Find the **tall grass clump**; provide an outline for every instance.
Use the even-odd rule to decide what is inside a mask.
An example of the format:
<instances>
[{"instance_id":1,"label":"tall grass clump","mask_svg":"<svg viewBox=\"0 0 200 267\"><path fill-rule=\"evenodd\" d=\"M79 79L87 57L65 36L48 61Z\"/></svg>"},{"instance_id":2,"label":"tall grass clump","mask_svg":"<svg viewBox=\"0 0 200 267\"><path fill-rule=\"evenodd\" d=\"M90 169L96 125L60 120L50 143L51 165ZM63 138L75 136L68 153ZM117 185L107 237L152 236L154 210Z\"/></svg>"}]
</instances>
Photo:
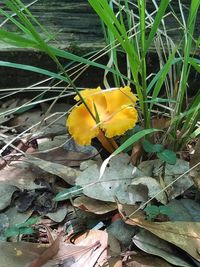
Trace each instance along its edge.
<instances>
[{"instance_id":1,"label":"tall grass clump","mask_svg":"<svg viewBox=\"0 0 200 267\"><path fill-rule=\"evenodd\" d=\"M198 91L192 100L188 101L188 90L192 90L188 86L190 72L193 67L198 73L200 69L199 60L196 56L199 46L199 39L195 39L194 32L200 1L198 0L192 0L190 6L187 16L185 15L181 1L178 0L181 18L177 17L169 1L165 0L161 0L158 5L156 1L151 1L155 8L150 14L146 7L146 1L125 1L89 0L90 4L99 16L104 26L105 39L110 48L109 53L109 64L114 70L119 71L119 64L118 59L120 54L124 53L127 61L127 76L131 85L137 92L142 118L144 128L150 128L152 125L152 116L156 110L164 110L169 120L169 128L166 133L162 135L162 141L176 151L181 149L192 138L199 134L199 131L197 123L200 117L200 91ZM168 16L172 16L179 24L178 30L182 32L182 38L178 44L170 38L166 29L165 20ZM157 51L160 66L160 70L157 73L147 74L147 55L152 52L152 48ZM119 86L121 82L126 83L123 78L119 79L114 75L115 86ZM165 97L159 98L161 91ZM105 80L107 85L107 80L105 75Z\"/></svg>"}]
</instances>

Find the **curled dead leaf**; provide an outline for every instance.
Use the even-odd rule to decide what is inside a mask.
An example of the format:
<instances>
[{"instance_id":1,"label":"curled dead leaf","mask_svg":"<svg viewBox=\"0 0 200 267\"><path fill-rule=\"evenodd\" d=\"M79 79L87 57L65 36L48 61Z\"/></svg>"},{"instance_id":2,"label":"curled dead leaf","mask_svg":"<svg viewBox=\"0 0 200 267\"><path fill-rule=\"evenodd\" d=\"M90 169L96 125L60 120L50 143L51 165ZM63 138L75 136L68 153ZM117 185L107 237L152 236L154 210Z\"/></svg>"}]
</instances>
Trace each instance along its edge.
<instances>
[{"instance_id":1,"label":"curled dead leaf","mask_svg":"<svg viewBox=\"0 0 200 267\"><path fill-rule=\"evenodd\" d=\"M114 210L118 208L117 207L115 203L110 202L106 202L90 198L86 196L79 196L81 197L77 197L73 202L73 206L74 206L83 210L97 214L104 214Z\"/></svg>"},{"instance_id":2,"label":"curled dead leaf","mask_svg":"<svg viewBox=\"0 0 200 267\"><path fill-rule=\"evenodd\" d=\"M164 222L160 223L156 222L149 222L144 220L134 219L129 218L125 220L125 222L132 225L136 225L145 229L149 231L162 239L167 241L177 246L188 253L190 255L198 261L200 262L200 256L197 250L200 246L200 223L194 222L185 222L181 221L175 222Z\"/></svg>"}]
</instances>

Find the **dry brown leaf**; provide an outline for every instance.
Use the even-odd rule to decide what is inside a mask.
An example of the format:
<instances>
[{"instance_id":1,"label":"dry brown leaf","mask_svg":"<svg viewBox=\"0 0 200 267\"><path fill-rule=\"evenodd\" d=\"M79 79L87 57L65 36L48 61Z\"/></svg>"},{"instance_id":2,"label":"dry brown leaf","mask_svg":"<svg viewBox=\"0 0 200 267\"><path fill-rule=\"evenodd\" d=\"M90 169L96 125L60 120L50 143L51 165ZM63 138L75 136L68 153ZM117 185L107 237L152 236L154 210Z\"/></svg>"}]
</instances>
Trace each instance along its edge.
<instances>
[{"instance_id":1,"label":"dry brown leaf","mask_svg":"<svg viewBox=\"0 0 200 267\"><path fill-rule=\"evenodd\" d=\"M48 249L47 249L36 259L27 266L30 267L41 267L47 262L51 259L58 253L60 244L61 235L59 235Z\"/></svg>"},{"instance_id":2,"label":"dry brown leaf","mask_svg":"<svg viewBox=\"0 0 200 267\"><path fill-rule=\"evenodd\" d=\"M47 172L60 177L68 183L74 185L77 177L80 173L80 172L70 167L65 166L61 164L56 163L40 159L36 157L30 156L32 155L27 155L26 163L27 162L28 162L38 167Z\"/></svg>"},{"instance_id":3,"label":"dry brown leaf","mask_svg":"<svg viewBox=\"0 0 200 267\"><path fill-rule=\"evenodd\" d=\"M169 127L170 123L170 119L166 117L162 116L163 117L157 117L152 119L152 128L160 129L164 129Z\"/></svg>"},{"instance_id":4,"label":"dry brown leaf","mask_svg":"<svg viewBox=\"0 0 200 267\"><path fill-rule=\"evenodd\" d=\"M96 241L90 240L90 244L86 246L87 245L76 245L63 242L60 243L60 248L57 255L50 262L52 267L53 266L60 263L60 262L64 262L67 266L74 267L79 267L86 266L86 262L87 263L87 267L93 267L94 265L97 261L99 257L102 253L102 249L104 250L101 245L99 241Z\"/></svg>"},{"instance_id":5,"label":"dry brown leaf","mask_svg":"<svg viewBox=\"0 0 200 267\"><path fill-rule=\"evenodd\" d=\"M0 254L1 262L0 266L3 267L11 266L14 267L20 267L24 266L29 267L38 267L40 266L51 267L63 261L67 266L74 267L74 266L79 267L85 266L90 267L94 267L98 261L98 266L102 266L102 262L104 262L107 257L107 252L108 234L103 231L90 231L82 237L79 241L77 239L77 244L67 243L58 235L56 239L51 246L48 244L42 244L26 242L0 242Z\"/></svg>"},{"instance_id":6,"label":"dry brown leaf","mask_svg":"<svg viewBox=\"0 0 200 267\"><path fill-rule=\"evenodd\" d=\"M131 157L131 161L134 166L137 166L141 157L143 153L143 149L141 144L142 143L138 142L134 144L132 150Z\"/></svg>"},{"instance_id":7,"label":"dry brown leaf","mask_svg":"<svg viewBox=\"0 0 200 267\"><path fill-rule=\"evenodd\" d=\"M134 205L122 204L118 203L118 208L119 212L122 216L122 218L128 218L130 215L134 213L135 214L131 217L134 218L141 219L141 220L145 219L146 215L144 211L140 209L139 210L139 205Z\"/></svg>"},{"instance_id":8,"label":"dry brown leaf","mask_svg":"<svg viewBox=\"0 0 200 267\"><path fill-rule=\"evenodd\" d=\"M109 234L108 235L108 253L109 257L108 258L102 266L103 267L121 267L123 266L122 263L121 251L121 247L119 242L113 235Z\"/></svg>"},{"instance_id":9,"label":"dry brown leaf","mask_svg":"<svg viewBox=\"0 0 200 267\"><path fill-rule=\"evenodd\" d=\"M80 163L89 159L95 156L98 152L94 149L85 148L85 153L83 148L82 147L79 149L78 145L74 144L73 140L70 140L70 136L66 135L57 136L52 139L53 138L44 138L38 139L38 151L33 154L33 156L35 156L44 160L49 161L56 163L57 163L70 167L75 167L80 166Z\"/></svg>"},{"instance_id":10,"label":"dry brown leaf","mask_svg":"<svg viewBox=\"0 0 200 267\"><path fill-rule=\"evenodd\" d=\"M39 122L44 116L40 110L36 109L32 109L31 111L27 111L24 113L18 115L14 117L10 124L10 125L15 127L17 130L21 132L30 127L31 127Z\"/></svg>"},{"instance_id":11,"label":"dry brown leaf","mask_svg":"<svg viewBox=\"0 0 200 267\"><path fill-rule=\"evenodd\" d=\"M94 264L98 263L97 267L98 266L103 266L103 264L107 258L108 235L106 232L97 230L98 231L92 230L82 235L75 240L75 244L67 243L62 240L61 236L60 234L49 248L48 248L32 262L27 267L40 267L47 264L47 266L53 266L61 262L61 261L68 265L66 266L75 267L80 267L85 266L90 267L97 266Z\"/></svg>"},{"instance_id":12,"label":"dry brown leaf","mask_svg":"<svg viewBox=\"0 0 200 267\"><path fill-rule=\"evenodd\" d=\"M126 262L126 266L129 267L172 267L172 265L166 262L158 257L153 256L149 255L138 254L133 256L127 261Z\"/></svg>"},{"instance_id":13,"label":"dry brown leaf","mask_svg":"<svg viewBox=\"0 0 200 267\"><path fill-rule=\"evenodd\" d=\"M123 264L120 256L118 257L113 257L108 259L102 266L103 267L123 267Z\"/></svg>"},{"instance_id":14,"label":"dry brown leaf","mask_svg":"<svg viewBox=\"0 0 200 267\"><path fill-rule=\"evenodd\" d=\"M157 116L157 117L151 119L152 127L152 128L161 129L163 130L169 128L170 122L170 118L169 118L162 116L161 117ZM153 136L153 140L151 141L159 140L161 136L161 132L155 132Z\"/></svg>"},{"instance_id":15,"label":"dry brown leaf","mask_svg":"<svg viewBox=\"0 0 200 267\"><path fill-rule=\"evenodd\" d=\"M40 152L35 153L34 156L41 159L52 162L64 165L65 166L71 167L75 167L80 166L80 163L87 160L89 157L89 156L83 153L71 151L67 151L66 149L60 147L47 152L46 153Z\"/></svg>"},{"instance_id":16,"label":"dry brown leaf","mask_svg":"<svg viewBox=\"0 0 200 267\"><path fill-rule=\"evenodd\" d=\"M79 246L89 246L95 242L98 243L99 241L100 246L93 251L93 258L92 255L85 261L83 262L87 263L87 265L87 267L94 266L103 266L104 263L107 258L108 237L108 235L105 231L97 230L90 230L75 240L75 244L76 244ZM82 266L86 266L86 265L81 264L80 267Z\"/></svg>"},{"instance_id":17,"label":"dry brown leaf","mask_svg":"<svg viewBox=\"0 0 200 267\"><path fill-rule=\"evenodd\" d=\"M73 206L74 206L85 211L88 211L97 214L104 214L114 210L118 208L117 207L115 203L110 202L106 202L90 198L86 196L79 196L81 197L77 197L73 202Z\"/></svg>"},{"instance_id":18,"label":"dry brown leaf","mask_svg":"<svg viewBox=\"0 0 200 267\"><path fill-rule=\"evenodd\" d=\"M9 165L8 165L1 170L0 173L0 182L6 182L6 183L17 187L20 189L32 189L39 188L42 186L34 184L34 181L38 175L40 173L37 173L29 167L23 167L13 162Z\"/></svg>"},{"instance_id":19,"label":"dry brown leaf","mask_svg":"<svg viewBox=\"0 0 200 267\"><path fill-rule=\"evenodd\" d=\"M177 222L164 222L160 223L156 222L149 222L144 220L134 219L125 219L125 222L131 225L136 225L145 229L149 231L162 239L163 239L177 246L185 251L198 261L200 262L200 255L198 252L200 248L200 223L194 222L185 222L181 221Z\"/></svg>"},{"instance_id":20,"label":"dry brown leaf","mask_svg":"<svg viewBox=\"0 0 200 267\"><path fill-rule=\"evenodd\" d=\"M25 266L36 258L41 254L47 249L49 245L27 242L5 242L1 241L0 244L0 251L1 267L5 267L9 266L16 267L20 267ZM46 266L50 267L50 265Z\"/></svg>"},{"instance_id":21,"label":"dry brown leaf","mask_svg":"<svg viewBox=\"0 0 200 267\"><path fill-rule=\"evenodd\" d=\"M107 259L102 266L103 267L121 267L123 266L122 261L121 251L121 247L119 242L113 235L109 234L108 235L108 257Z\"/></svg>"}]
</instances>

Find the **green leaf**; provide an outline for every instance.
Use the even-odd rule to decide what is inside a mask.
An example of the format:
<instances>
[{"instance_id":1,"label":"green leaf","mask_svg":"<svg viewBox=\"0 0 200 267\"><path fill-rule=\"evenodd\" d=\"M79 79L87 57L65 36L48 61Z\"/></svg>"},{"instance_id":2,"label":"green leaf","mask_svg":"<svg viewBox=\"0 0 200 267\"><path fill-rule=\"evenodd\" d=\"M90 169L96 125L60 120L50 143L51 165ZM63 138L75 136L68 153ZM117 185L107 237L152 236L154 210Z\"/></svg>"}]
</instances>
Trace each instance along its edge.
<instances>
[{"instance_id":1,"label":"green leaf","mask_svg":"<svg viewBox=\"0 0 200 267\"><path fill-rule=\"evenodd\" d=\"M168 207L163 205L158 206L154 205L150 205L152 206L147 206L144 210L147 216L147 220L151 220L151 221L155 219L157 215L161 214L166 215L168 216L172 214L172 210Z\"/></svg>"},{"instance_id":2,"label":"green leaf","mask_svg":"<svg viewBox=\"0 0 200 267\"><path fill-rule=\"evenodd\" d=\"M11 228L7 228L4 234L5 237L8 237L17 236L21 234L32 234L36 231L31 227L24 227L20 228L16 227L9 227Z\"/></svg>"},{"instance_id":3,"label":"green leaf","mask_svg":"<svg viewBox=\"0 0 200 267\"><path fill-rule=\"evenodd\" d=\"M160 212L159 207L154 205L150 205L152 206L147 206L144 210L148 216L149 215L151 214L152 215L158 215Z\"/></svg>"},{"instance_id":4,"label":"green leaf","mask_svg":"<svg viewBox=\"0 0 200 267\"><path fill-rule=\"evenodd\" d=\"M158 158L169 164L174 165L176 164L176 155L174 151L167 149L166 149L161 152L157 153Z\"/></svg>"},{"instance_id":5,"label":"green leaf","mask_svg":"<svg viewBox=\"0 0 200 267\"><path fill-rule=\"evenodd\" d=\"M20 224L16 224L15 227L19 229L20 228L28 227L33 225L37 223L40 217L33 217L29 218L26 222Z\"/></svg>"},{"instance_id":6,"label":"green leaf","mask_svg":"<svg viewBox=\"0 0 200 267\"><path fill-rule=\"evenodd\" d=\"M142 145L144 150L149 153L152 153L161 152L165 149L164 148L162 144L153 144L148 141L149 140L144 140Z\"/></svg>"},{"instance_id":7,"label":"green leaf","mask_svg":"<svg viewBox=\"0 0 200 267\"><path fill-rule=\"evenodd\" d=\"M20 236L22 234L26 234L27 235L35 233L35 230L31 227L22 227L24 228L20 228L19 231Z\"/></svg>"},{"instance_id":8,"label":"green leaf","mask_svg":"<svg viewBox=\"0 0 200 267\"><path fill-rule=\"evenodd\" d=\"M148 222L149 221L151 221L155 219L158 214L159 216L160 211L158 206L152 205L151 206L147 206L144 210L146 213Z\"/></svg>"},{"instance_id":9,"label":"green leaf","mask_svg":"<svg viewBox=\"0 0 200 267\"><path fill-rule=\"evenodd\" d=\"M9 237L16 236L22 234L31 234L35 232L33 228L30 226L32 226L37 223L40 217L33 217L29 218L26 222L20 224L16 224L15 226L7 228L4 234L5 237Z\"/></svg>"},{"instance_id":10,"label":"green leaf","mask_svg":"<svg viewBox=\"0 0 200 267\"><path fill-rule=\"evenodd\" d=\"M159 205L160 214L163 214L168 216L173 214L172 209L171 211L170 207L162 205L160 207Z\"/></svg>"},{"instance_id":11,"label":"green leaf","mask_svg":"<svg viewBox=\"0 0 200 267\"><path fill-rule=\"evenodd\" d=\"M5 237L10 237L19 235L19 231L20 232L18 228L14 227L13 227L6 229L6 230L4 234Z\"/></svg>"},{"instance_id":12,"label":"green leaf","mask_svg":"<svg viewBox=\"0 0 200 267\"><path fill-rule=\"evenodd\" d=\"M82 194L83 190L81 186L77 185L78 186L74 186L68 189L64 190L63 191L58 193L54 198L53 200L56 201L61 201L73 198L74 197L80 196Z\"/></svg>"}]
</instances>

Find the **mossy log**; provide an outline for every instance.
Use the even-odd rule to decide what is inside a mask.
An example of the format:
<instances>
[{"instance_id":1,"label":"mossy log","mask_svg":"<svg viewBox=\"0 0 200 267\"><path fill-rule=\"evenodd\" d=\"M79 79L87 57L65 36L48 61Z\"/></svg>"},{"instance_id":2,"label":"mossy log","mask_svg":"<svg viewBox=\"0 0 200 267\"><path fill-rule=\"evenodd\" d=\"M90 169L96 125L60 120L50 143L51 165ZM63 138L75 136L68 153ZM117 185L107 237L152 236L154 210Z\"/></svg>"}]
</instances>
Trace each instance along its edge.
<instances>
[{"instance_id":1,"label":"mossy log","mask_svg":"<svg viewBox=\"0 0 200 267\"><path fill-rule=\"evenodd\" d=\"M51 35L53 37L50 41L50 43L56 46L67 50L76 54L83 55L87 52L97 50L105 46L103 33L101 23L99 18L95 13L86 0L41 0L37 1L29 0L22 0L23 3L27 5L33 3L29 8L32 13ZM57 68L47 56L39 54L34 50L30 50L12 47L0 41L0 59L3 60L33 65L49 69L50 70L54 70ZM32 74L31 75L24 71L14 70L5 68L1 68L0 77L0 88L14 86L25 86L30 84L30 78L33 82L38 80L38 75ZM171 13L166 18L166 28L168 33L172 38L175 44L181 44L184 35L180 25ZM180 8L177 0L172 0L171 5L177 17L181 20ZM191 2L190 0L181 0L184 13L187 19L189 9ZM16 26L8 22L5 22L2 27L10 31L18 32ZM198 14L195 30L195 37L198 37L200 33L200 17ZM152 0L146 0L147 5L147 9L150 13L155 9ZM133 13L136 14L137 10L133 4L137 4L137 0L131 0L131 5L133 8ZM153 46L151 52L155 52L154 47ZM161 0L157 0L158 6Z\"/></svg>"},{"instance_id":2,"label":"mossy log","mask_svg":"<svg viewBox=\"0 0 200 267\"><path fill-rule=\"evenodd\" d=\"M81 51L90 50L90 51L105 45L103 35L101 24L100 20L86 0L41 0L37 1L29 0L24 0L23 3L29 5L27 4L33 3L29 7L29 9L32 13L51 35L52 37L51 43L59 47L69 49L76 49ZM173 15L171 10L171 14L168 14L165 19L167 32L176 44L179 44L183 37L183 32L180 30L181 26ZM171 5L173 9L173 13L182 21L180 12L179 1L172 0ZM190 7L191 1L189 0L181 0L183 11L187 19L188 11ZM197 16L197 23L195 31L195 37L199 36L200 32L200 16ZM133 10L133 14L137 14L137 8L133 5L137 5L137 0L130 0L130 6ZM148 10L150 14L155 8L151 0L146 0ZM17 31L16 26L12 24L6 23L3 27L15 32ZM7 45L0 43L0 50L4 50L8 48ZM161 0L157 0L158 6L160 1Z\"/></svg>"}]
</instances>

